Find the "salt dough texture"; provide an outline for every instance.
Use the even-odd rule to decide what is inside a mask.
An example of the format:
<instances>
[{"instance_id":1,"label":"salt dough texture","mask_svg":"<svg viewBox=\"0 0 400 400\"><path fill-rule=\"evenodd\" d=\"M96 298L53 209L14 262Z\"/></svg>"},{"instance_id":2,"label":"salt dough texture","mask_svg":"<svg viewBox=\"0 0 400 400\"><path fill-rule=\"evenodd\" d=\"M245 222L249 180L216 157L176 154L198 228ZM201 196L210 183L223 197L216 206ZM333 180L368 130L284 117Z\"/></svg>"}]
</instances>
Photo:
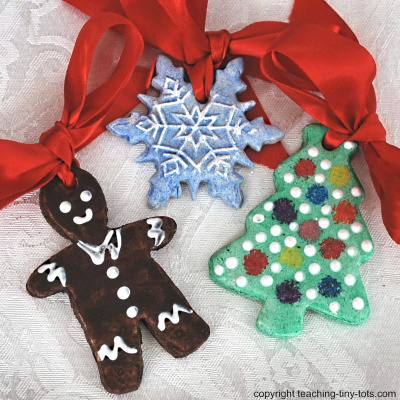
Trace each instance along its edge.
<instances>
[{"instance_id":1,"label":"salt dough texture","mask_svg":"<svg viewBox=\"0 0 400 400\"><path fill-rule=\"evenodd\" d=\"M272 179L273 170L258 165L253 169L238 169L245 179L241 187L247 196L240 210L231 209L218 199L210 199L206 189L200 188L196 202L192 201L186 187L180 200L172 199L161 213L175 219L179 228L172 243L152 255L190 300L191 305L207 322L213 332L203 349L184 359L176 360L164 351L147 331L143 330L143 353L147 372L138 391L122 396L105 394L87 342L65 296L60 294L46 300L34 299L26 293L25 282L34 268L70 243L55 233L42 216L39 207L38 192L27 195L0 212L1 279L0 284L0 347L3 355L0 364L0 398L14 400L28 399L55 400L144 399L200 400L253 398L254 390L305 389L346 390L393 390L400 387L400 347L398 329L400 325L400 248L391 241L382 224L379 201L372 185L363 155L361 150L351 162L367 194L360 208L375 244L375 255L361 267L361 276L366 286L371 308L371 317L364 325L348 326L331 321L311 312L306 314L304 331L299 338L279 340L259 333L254 326L261 304L223 289L209 279L207 265L210 255L245 232L243 222L250 211L276 191ZM87 17L59 0L27 2L19 0L2 0L0 8L0 31L2 51L0 59L0 137L32 143L60 117L62 111L64 77L75 39ZM400 45L400 10L396 1L357 1L327 0L342 15L377 61L378 75L374 83L377 93L380 115L390 143L400 146L400 67L398 60ZM154 173L153 165L132 163L143 152L144 146L130 146L126 141L105 133L77 154L81 164L99 180L108 202L110 227L161 214L147 208L147 182ZM234 31L259 20L287 20L293 1L283 0L223 0L210 0L206 29L217 30L224 28ZM251 78L261 101L273 123L285 132L284 144L291 155L301 147L301 129L314 121L272 85ZM93 70L93 84L100 83L111 71L104 68L108 60L118 60L120 48L109 36L98 48L97 58L105 61Z\"/></svg>"}]
</instances>

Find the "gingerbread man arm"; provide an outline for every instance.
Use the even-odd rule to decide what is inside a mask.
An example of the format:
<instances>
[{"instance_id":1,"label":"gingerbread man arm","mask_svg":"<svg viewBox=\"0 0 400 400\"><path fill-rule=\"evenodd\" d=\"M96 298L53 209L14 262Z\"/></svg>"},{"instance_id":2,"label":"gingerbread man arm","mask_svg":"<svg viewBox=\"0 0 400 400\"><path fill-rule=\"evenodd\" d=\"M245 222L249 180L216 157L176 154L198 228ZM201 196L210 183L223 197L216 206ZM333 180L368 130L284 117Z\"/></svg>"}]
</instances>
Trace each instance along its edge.
<instances>
[{"instance_id":1,"label":"gingerbread man arm","mask_svg":"<svg viewBox=\"0 0 400 400\"><path fill-rule=\"evenodd\" d=\"M35 297L44 298L66 290L67 282L67 277L64 263L63 261L68 253L69 247L67 247L52 257L36 269L29 277L26 287L28 292Z\"/></svg>"}]
</instances>

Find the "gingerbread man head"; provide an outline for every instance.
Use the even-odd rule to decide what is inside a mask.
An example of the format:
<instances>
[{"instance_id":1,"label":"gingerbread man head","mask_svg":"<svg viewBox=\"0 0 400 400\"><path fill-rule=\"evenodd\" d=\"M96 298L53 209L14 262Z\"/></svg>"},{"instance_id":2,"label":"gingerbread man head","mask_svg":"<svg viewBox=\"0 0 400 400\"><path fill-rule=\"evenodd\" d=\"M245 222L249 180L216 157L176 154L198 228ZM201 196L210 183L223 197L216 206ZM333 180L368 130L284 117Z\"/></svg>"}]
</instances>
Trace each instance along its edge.
<instances>
[{"instance_id":1,"label":"gingerbread man head","mask_svg":"<svg viewBox=\"0 0 400 400\"><path fill-rule=\"evenodd\" d=\"M46 219L50 224L58 233L74 242L80 241L93 243L102 242L108 230L107 223L107 206L104 194L97 180L90 174L86 171L79 168L73 168L72 170L75 175L77 183L75 187L71 188L65 187L61 180L57 178L53 180L41 189L40 194L40 204L42 212Z\"/></svg>"}]
</instances>

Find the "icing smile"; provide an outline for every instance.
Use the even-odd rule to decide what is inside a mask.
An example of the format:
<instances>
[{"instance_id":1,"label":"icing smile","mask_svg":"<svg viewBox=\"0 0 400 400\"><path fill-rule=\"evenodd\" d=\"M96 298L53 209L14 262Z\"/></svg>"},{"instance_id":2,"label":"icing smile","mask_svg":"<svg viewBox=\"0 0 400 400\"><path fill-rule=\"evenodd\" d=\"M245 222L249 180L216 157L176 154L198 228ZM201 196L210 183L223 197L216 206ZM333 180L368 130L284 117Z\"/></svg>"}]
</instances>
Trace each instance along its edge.
<instances>
[{"instance_id":1,"label":"icing smile","mask_svg":"<svg viewBox=\"0 0 400 400\"><path fill-rule=\"evenodd\" d=\"M79 225L84 224L88 222L92 219L93 215L93 211L89 208L87 209L86 210L85 214L83 217L77 216L74 217L73 220L75 223Z\"/></svg>"}]
</instances>

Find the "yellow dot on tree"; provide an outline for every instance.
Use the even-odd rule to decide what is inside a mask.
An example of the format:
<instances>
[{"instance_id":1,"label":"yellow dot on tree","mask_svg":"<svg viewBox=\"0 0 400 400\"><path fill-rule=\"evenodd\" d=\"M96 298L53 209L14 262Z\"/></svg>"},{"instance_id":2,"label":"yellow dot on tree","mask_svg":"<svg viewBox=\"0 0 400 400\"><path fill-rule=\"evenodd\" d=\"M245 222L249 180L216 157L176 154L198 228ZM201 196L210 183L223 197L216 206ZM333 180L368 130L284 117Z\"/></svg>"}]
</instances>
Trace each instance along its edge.
<instances>
[{"instance_id":1,"label":"yellow dot on tree","mask_svg":"<svg viewBox=\"0 0 400 400\"><path fill-rule=\"evenodd\" d=\"M291 248L287 247L284 248L279 258L279 262L286 265L287 267L299 269L301 267L301 263L305 260L301 252L299 247L296 246Z\"/></svg>"},{"instance_id":2,"label":"yellow dot on tree","mask_svg":"<svg viewBox=\"0 0 400 400\"><path fill-rule=\"evenodd\" d=\"M351 178L350 172L348 168L344 166L335 166L331 168L329 175L329 181L334 184L340 187L342 187L346 186L349 182Z\"/></svg>"}]
</instances>

